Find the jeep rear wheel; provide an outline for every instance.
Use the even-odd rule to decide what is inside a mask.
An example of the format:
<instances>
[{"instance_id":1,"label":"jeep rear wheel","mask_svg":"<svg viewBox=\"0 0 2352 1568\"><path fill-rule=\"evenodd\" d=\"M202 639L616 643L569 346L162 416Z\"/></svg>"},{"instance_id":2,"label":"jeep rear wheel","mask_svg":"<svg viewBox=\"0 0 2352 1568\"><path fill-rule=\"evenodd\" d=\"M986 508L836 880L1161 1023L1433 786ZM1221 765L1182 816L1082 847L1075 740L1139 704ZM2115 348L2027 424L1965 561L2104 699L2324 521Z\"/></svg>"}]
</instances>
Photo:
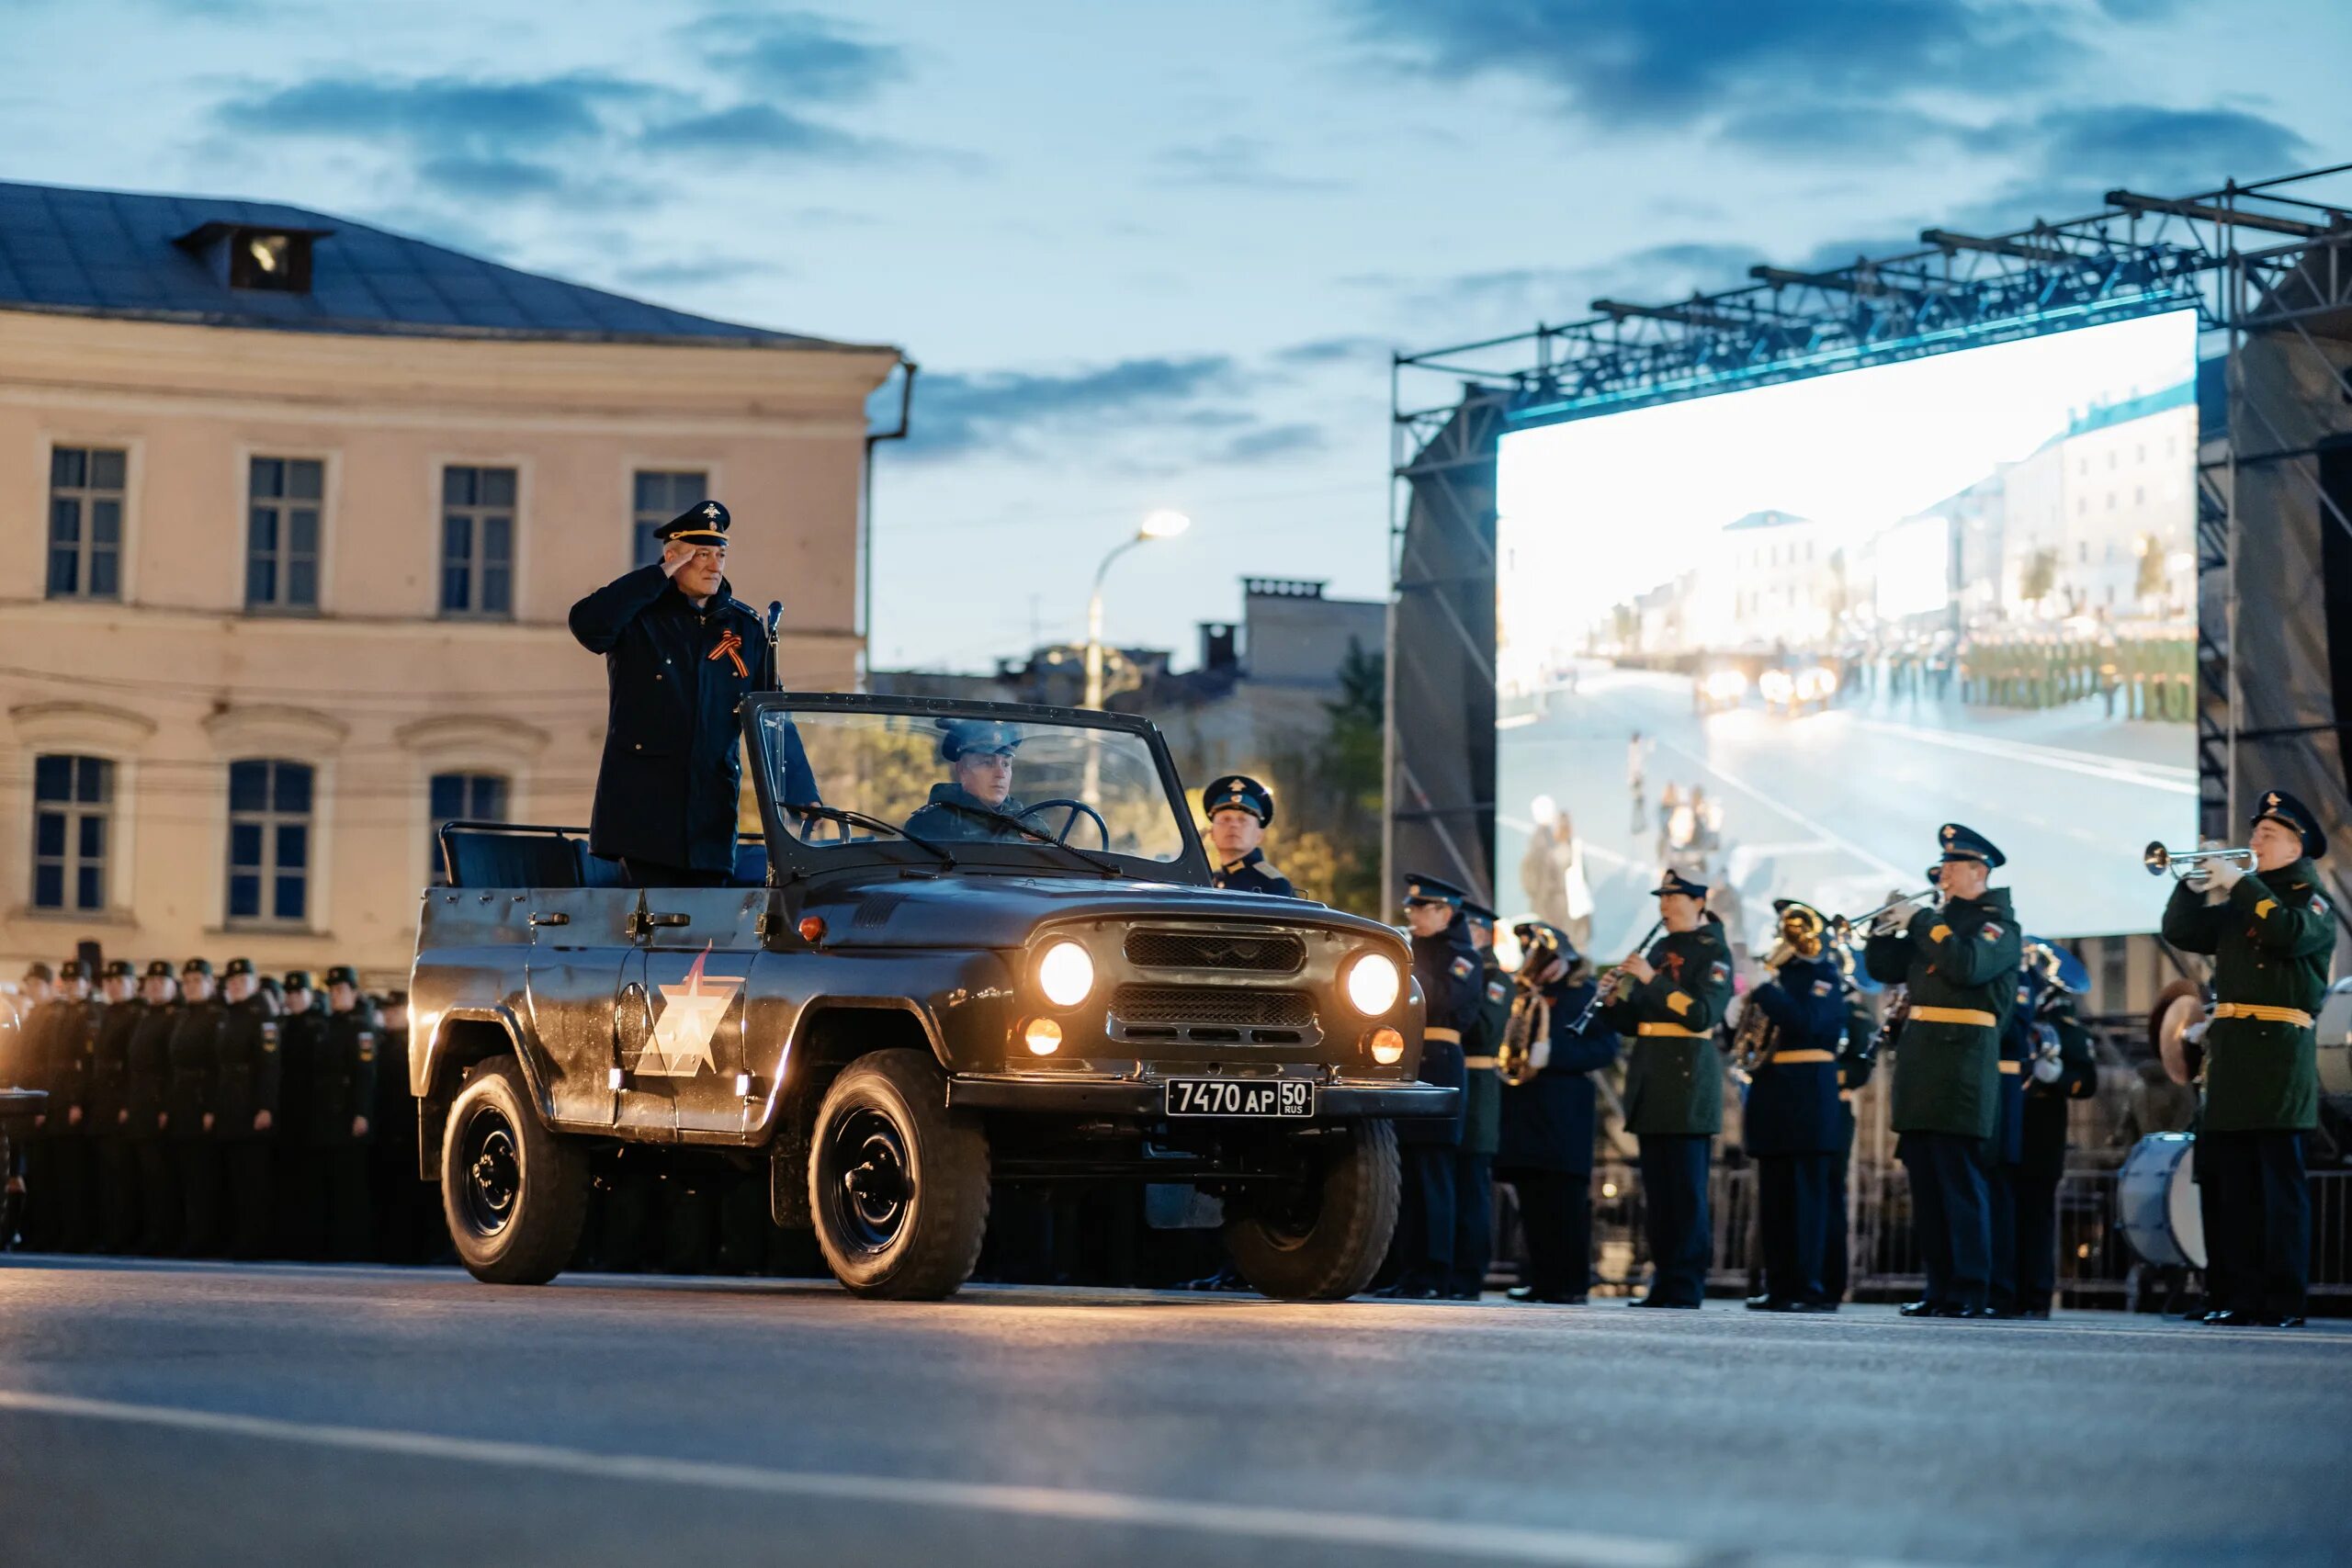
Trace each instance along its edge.
<instances>
[{"instance_id":1,"label":"jeep rear wheel","mask_svg":"<svg viewBox=\"0 0 2352 1568\"><path fill-rule=\"evenodd\" d=\"M1224 1228L1224 1241L1236 1270L1247 1283L1267 1296L1283 1300L1335 1301L1358 1293L1369 1284L1388 1249L1397 1213L1401 1174L1394 1124L1384 1120L1356 1122L1351 1136L1322 1156L1305 1182L1254 1190Z\"/></svg>"},{"instance_id":2,"label":"jeep rear wheel","mask_svg":"<svg viewBox=\"0 0 2352 1568\"><path fill-rule=\"evenodd\" d=\"M854 1293L883 1299L942 1299L960 1288L975 1267L985 1233L989 1197L989 1164L986 1138L976 1120L947 1111L944 1076L925 1053L894 1048L860 1057L842 1071L823 1099L811 1141L809 1161L810 1205L819 1244L834 1276Z\"/></svg>"},{"instance_id":3,"label":"jeep rear wheel","mask_svg":"<svg viewBox=\"0 0 2352 1568\"><path fill-rule=\"evenodd\" d=\"M546 1129L537 1115L520 1068L510 1055L485 1062L460 1090L447 1117L440 1168L444 1213L459 1258L476 1278L493 1283L536 1285L553 1279L569 1261L584 1225L590 1185L584 1151Z\"/></svg>"}]
</instances>

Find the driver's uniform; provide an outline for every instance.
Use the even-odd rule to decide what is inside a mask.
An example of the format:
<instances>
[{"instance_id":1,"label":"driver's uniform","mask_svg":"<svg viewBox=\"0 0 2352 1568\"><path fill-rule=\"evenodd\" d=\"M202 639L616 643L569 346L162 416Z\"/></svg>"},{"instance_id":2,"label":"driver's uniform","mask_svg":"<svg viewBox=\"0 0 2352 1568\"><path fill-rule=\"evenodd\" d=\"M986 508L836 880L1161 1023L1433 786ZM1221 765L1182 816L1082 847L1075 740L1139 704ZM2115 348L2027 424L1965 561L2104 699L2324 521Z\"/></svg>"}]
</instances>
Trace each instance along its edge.
<instances>
[{"instance_id":1,"label":"driver's uniform","mask_svg":"<svg viewBox=\"0 0 2352 1568\"><path fill-rule=\"evenodd\" d=\"M911 838L936 840L1012 842L1034 841L1037 824L1023 824L1034 830L1025 834L1008 818L1018 818L1028 808L1016 797L1009 796L1000 805L992 805L951 782L933 784L926 803L908 818L903 830Z\"/></svg>"}]
</instances>

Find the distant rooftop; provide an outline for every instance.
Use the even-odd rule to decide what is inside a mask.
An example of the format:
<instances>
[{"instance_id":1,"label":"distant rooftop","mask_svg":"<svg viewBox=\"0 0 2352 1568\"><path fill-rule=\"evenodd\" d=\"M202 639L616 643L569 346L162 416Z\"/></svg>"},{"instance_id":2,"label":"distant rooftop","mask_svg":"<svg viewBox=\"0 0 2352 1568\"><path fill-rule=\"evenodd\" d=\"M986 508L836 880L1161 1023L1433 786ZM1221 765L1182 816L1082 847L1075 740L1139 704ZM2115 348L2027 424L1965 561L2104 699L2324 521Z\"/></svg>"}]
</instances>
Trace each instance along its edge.
<instances>
[{"instance_id":1,"label":"distant rooftop","mask_svg":"<svg viewBox=\"0 0 2352 1568\"><path fill-rule=\"evenodd\" d=\"M2156 391L2134 396L2116 402L2095 406L2076 412L2070 420L2067 436L2074 436L2144 418L2168 410L2188 406L2195 400L2195 381L2184 380Z\"/></svg>"},{"instance_id":2,"label":"distant rooftop","mask_svg":"<svg viewBox=\"0 0 2352 1568\"><path fill-rule=\"evenodd\" d=\"M1724 525L1723 531L1726 532L1791 525L1807 523L1810 519L1783 512L1767 509L1750 513Z\"/></svg>"},{"instance_id":3,"label":"distant rooftop","mask_svg":"<svg viewBox=\"0 0 2352 1568\"><path fill-rule=\"evenodd\" d=\"M824 349L867 347L709 319L553 277L533 274L332 215L274 203L0 183L0 309L232 327L347 333ZM290 280L254 282L254 268L221 252L241 239L283 237L300 265Z\"/></svg>"}]
</instances>

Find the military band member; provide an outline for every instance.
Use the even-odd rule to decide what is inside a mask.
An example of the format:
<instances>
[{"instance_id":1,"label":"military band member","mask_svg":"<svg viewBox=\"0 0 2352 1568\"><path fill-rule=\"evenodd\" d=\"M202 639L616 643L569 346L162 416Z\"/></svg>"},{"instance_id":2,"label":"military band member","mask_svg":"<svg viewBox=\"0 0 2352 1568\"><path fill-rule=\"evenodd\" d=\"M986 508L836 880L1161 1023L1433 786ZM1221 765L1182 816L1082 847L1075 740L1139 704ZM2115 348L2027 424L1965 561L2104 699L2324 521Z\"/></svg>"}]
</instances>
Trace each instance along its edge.
<instances>
[{"instance_id":1,"label":"military band member","mask_svg":"<svg viewBox=\"0 0 2352 1568\"><path fill-rule=\"evenodd\" d=\"M1989 1249L1988 1303L1991 1316L2016 1316L2018 1303L2017 1217L2017 1172L2022 1161L2026 1072L2035 1046L2035 1013L2042 989L2041 977L2030 962L2030 944L2021 956L2012 1005L2004 1021L1998 1045L1999 1108L1996 1129L1981 1151L1986 1190Z\"/></svg>"},{"instance_id":2,"label":"military band member","mask_svg":"<svg viewBox=\"0 0 2352 1568\"><path fill-rule=\"evenodd\" d=\"M93 1250L109 1253L127 1253L136 1245L138 1229L137 1156L128 1131L130 1041L147 1008L137 997L138 981L135 967L126 960L108 961L102 984L106 1005L93 1041L86 1105L91 1132L96 1199Z\"/></svg>"},{"instance_id":3,"label":"military band member","mask_svg":"<svg viewBox=\"0 0 2352 1568\"><path fill-rule=\"evenodd\" d=\"M2093 1098L2098 1089L2098 1072L2090 1036L2079 1020L2054 951L2039 943L2030 958L2039 974L2034 991L2035 1044L2025 1067L2019 1158L2013 1173L2015 1315L2031 1319L2048 1318L2056 1290L2057 1251L2057 1190L2064 1173L2071 1101Z\"/></svg>"},{"instance_id":4,"label":"military band member","mask_svg":"<svg viewBox=\"0 0 2352 1568\"><path fill-rule=\"evenodd\" d=\"M1419 1078L1426 1083L1458 1089L1464 1085L1464 1037L1476 1028L1481 998L1478 963L1462 911L1464 890L1440 879L1415 874L1408 876L1404 910L1411 948L1414 976L1422 989L1426 1009ZM1396 1245L1405 1268L1386 1294L1424 1300L1442 1295L1452 1275L1454 1256L1455 1166L1464 1124L1460 1110L1450 1119L1399 1122L1396 1127L1404 1158L1405 1191Z\"/></svg>"},{"instance_id":5,"label":"military band member","mask_svg":"<svg viewBox=\"0 0 2352 1568\"><path fill-rule=\"evenodd\" d=\"M772 654L759 615L735 597L725 573L730 517L723 504L707 500L655 529L663 555L578 601L570 611L570 629L585 649L606 657L609 691L608 725L591 818L590 846L594 854L619 861L631 886L726 886L733 877L741 793L740 705L745 696L775 686ZM815 801L814 780L797 748L787 766L786 795L795 801Z\"/></svg>"},{"instance_id":6,"label":"military band member","mask_svg":"<svg viewBox=\"0 0 2352 1568\"><path fill-rule=\"evenodd\" d=\"M1497 1175L1516 1192L1528 1255L1528 1280L1508 1292L1512 1300L1581 1305L1590 1287L1592 1241L1591 1175L1597 1128L1595 1073L1614 1065L1620 1049L1616 1031L1599 1014L1577 1028L1593 994L1594 976L1564 931L1539 921L1514 928L1525 958L1517 984L1541 997L1540 1029L1532 1040L1534 1077L1524 1084L1501 1088Z\"/></svg>"},{"instance_id":7,"label":"military band member","mask_svg":"<svg viewBox=\"0 0 2352 1568\"><path fill-rule=\"evenodd\" d=\"M223 1023L219 1034L213 1105L216 1136L222 1145L232 1218L229 1250L239 1259L259 1258L271 1251L275 1221L271 1177L271 1149L281 1107L282 1054L278 1022L250 959L240 957L230 960L223 976Z\"/></svg>"},{"instance_id":8,"label":"military band member","mask_svg":"<svg viewBox=\"0 0 2352 1568\"><path fill-rule=\"evenodd\" d=\"M1838 1056L1849 1023L1843 978L1827 947L1827 921L1815 908L1795 899L1775 899L1779 939L1764 961L1775 976L1749 992L1747 1006L1759 1010L1774 1031L1770 1050L1757 1062L1744 1108L1743 1143L1758 1168L1758 1217L1763 1247L1765 1292L1745 1303L1753 1310L1804 1314L1835 1308L1821 1275L1833 1209L1842 1210L1843 1190L1832 1187L1843 1139Z\"/></svg>"},{"instance_id":9,"label":"military band member","mask_svg":"<svg viewBox=\"0 0 2352 1568\"><path fill-rule=\"evenodd\" d=\"M2317 1123L2316 1013L2326 987L2337 922L2312 863L2326 854L2326 840L2314 813L2292 795L2275 789L2259 797L2249 840L2255 869L2226 860L2206 860L2175 889L2162 922L2165 938L2183 950L2212 955L2215 1004L2205 1039L2204 1093L2195 1155L2209 1262L2210 1325L2302 1325L2309 1274L2311 1217L2302 1139Z\"/></svg>"},{"instance_id":10,"label":"military band member","mask_svg":"<svg viewBox=\"0 0 2352 1568\"><path fill-rule=\"evenodd\" d=\"M318 1183L314 1200L324 1237L322 1255L339 1261L361 1261L370 1256L371 1205L368 1186L368 1140L371 1137L380 1024L376 1010L359 991L355 969L340 964L326 970L329 1012L321 1033L312 1082L311 1116L301 1134L316 1156Z\"/></svg>"},{"instance_id":11,"label":"military band member","mask_svg":"<svg viewBox=\"0 0 2352 1568\"><path fill-rule=\"evenodd\" d=\"M218 999L212 966L207 959L187 960L180 972L183 1004L175 1019L168 1043L169 1079L164 1128L172 1148L174 1179L180 1200L179 1254L197 1258L212 1254L219 1247L222 1169L212 1102L225 1010Z\"/></svg>"},{"instance_id":12,"label":"military band member","mask_svg":"<svg viewBox=\"0 0 2352 1568\"><path fill-rule=\"evenodd\" d=\"M1833 1201L1820 1264L1825 1300L1833 1310L1844 1300L1849 1281L1849 1181L1851 1152L1857 1131L1856 1100L1871 1077L1879 1050L1880 1032L1875 1004L1856 982L1856 962L1850 946L1834 942L1831 951L1845 987L1846 1027L1838 1050L1838 1125L1830 1181Z\"/></svg>"},{"instance_id":13,"label":"military band member","mask_svg":"<svg viewBox=\"0 0 2352 1568\"><path fill-rule=\"evenodd\" d=\"M1464 1131L1456 1154L1453 1261L1443 1292L1449 1299L1476 1301L1482 1292L1492 1253L1494 1161L1499 1137L1499 1082L1496 1055L1509 1014L1511 984L1494 950L1497 911L1467 897L1463 904L1464 922L1481 970L1474 982L1480 991L1476 1023L1464 1035Z\"/></svg>"},{"instance_id":14,"label":"military band member","mask_svg":"<svg viewBox=\"0 0 2352 1568\"><path fill-rule=\"evenodd\" d=\"M1295 897L1294 886L1265 861L1261 846L1275 812L1272 793L1259 782L1244 775L1229 774L1211 782L1203 795L1214 860L1213 883L1219 887Z\"/></svg>"},{"instance_id":15,"label":"military band member","mask_svg":"<svg viewBox=\"0 0 2352 1568\"><path fill-rule=\"evenodd\" d=\"M1623 964L1623 981L1604 1009L1611 1025L1630 1043L1625 1084L1625 1125L1638 1139L1646 1233L1654 1268L1650 1291L1631 1305L1698 1309L1703 1299L1713 1248L1707 1193L1713 1139L1722 1126L1722 1057L1713 1037L1732 996L1730 953L1720 923L1704 906L1709 888L1668 868L1657 889L1665 932L1647 953L1632 954Z\"/></svg>"},{"instance_id":16,"label":"military band member","mask_svg":"<svg viewBox=\"0 0 2352 1568\"><path fill-rule=\"evenodd\" d=\"M1942 854L1935 874L1940 903L1929 908L1890 909L1871 936L1863 955L1870 974L1883 984L1905 983L1911 1003L1894 1066L1891 1121L1910 1180L1915 1225L1927 1282L1923 1297L1901 1309L1906 1316L1972 1317L1990 1315L1991 1235L1982 1145L1998 1130L2000 1093L1999 1036L2014 1003L2021 943L2007 889L1988 887L1989 874L2006 863L2001 852L1981 835L1961 824L1945 824L1938 830Z\"/></svg>"},{"instance_id":17,"label":"military band member","mask_svg":"<svg viewBox=\"0 0 2352 1568\"><path fill-rule=\"evenodd\" d=\"M142 1011L130 1040L124 1130L132 1149L138 1178L140 1228L136 1249L152 1257L176 1251L183 1228L177 1184L173 1174L168 1141L168 1109L172 1085L170 1043L181 1010L173 965L164 958L150 962L141 983Z\"/></svg>"}]
</instances>

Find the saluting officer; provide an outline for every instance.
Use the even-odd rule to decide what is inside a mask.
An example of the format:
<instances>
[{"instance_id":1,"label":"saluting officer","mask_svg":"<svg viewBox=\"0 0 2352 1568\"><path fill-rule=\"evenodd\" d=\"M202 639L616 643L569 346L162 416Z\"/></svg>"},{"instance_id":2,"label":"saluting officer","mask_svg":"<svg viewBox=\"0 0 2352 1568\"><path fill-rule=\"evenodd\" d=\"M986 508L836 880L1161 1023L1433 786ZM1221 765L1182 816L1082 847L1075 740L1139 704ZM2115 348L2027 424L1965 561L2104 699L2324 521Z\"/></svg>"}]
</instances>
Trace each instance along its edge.
<instances>
[{"instance_id":1,"label":"saluting officer","mask_svg":"<svg viewBox=\"0 0 2352 1568\"><path fill-rule=\"evenodd\" d=\"M1476 1301L1481 1295L1492 1252L1494 1165L1499 1139L1500 1088L1496 1053L1508 1022L1511 985L1494 950L1498 913L1481 903L1465 897L1463 908L1464 920L1480 968L1476 983L1480 988L1476 1021L1464 1039L1464 1130L1456 1153L1453 1258L1444 1292L1449 1299Z\"/></svg>"},{"instance_id":2,"label":"saluting officer","mask_svg":"<svg viewBox=\"0 0 2352 1568\"><path fill-rule=\"evenodd\" d=\"M1758 1216L1764 1254L1765 1292L1745 1303L1752 1310L1803 1314L1835 1310L1821 1273L1833 1207L1842 1208L1843 1190L1832 1190L1835 1169L1843 1145L1838 1053L1848 1025L1843 979L1826 948L1827 920L1809 904L1786 898L1774 900L1779 937L1765 961L1775 977L1751 990L1746 1005L1758 1009L1775 1030L1771 1049L1756 1064L1744 1111L1743 1139L1758 1168Z\"/></svg>"},{"instance_id":3,"label":"saluting officer","mask_svg":"<svg viewBox=\"0 0 2352 1568\"><path fill-rule=\"evenodd\" d=\"M1632 1041L1625 1082L1625 1125L1637 1136L1646 1231L1654 1269L1651 1290L1630 1305L1697 1310L1703 1299L1713 1247L1708 1196L1713 1139L1722 1126L1722 1057L1713 1039L1732 996L1731 957L1720 921L1704 906L1709 887L1668 869L1656 890L1665 932L1648 952L1627 957L1604 1012L1613 1029Z\"/></svg>"},{"instance_id":4,"label":"saluting officer","mask_svg":"<svg viewBox=\"0 0 2352 1568\"><path fill-rule=\"evenodd\" d=\"M1530 1082L1501 1088L1497 1175L1517 1193L1528 1258L1528 1280L1507 1292L1513 1300L1581 1305L1587 1299L1591 1275L1591 1174L1597 1130L1595 1073L1614 1065L1620 1048L1616 1031L1597 1013L1579 1030L1577 1026L1593 995L1594 976L1564 931L1541 921L1515 927L1524 959L1515 984L1540 1008L1530 1041L1534 1077Z\"/></svg>"},{"instance_id":5,"label":"saluting officer","mask_svg":"<svg viewBox=\"0 0 2352 1568\"><path fill-rule=\"evenodd\" d=\"M323 1223L326 1256L340 1261L363 1260L371 1255L368 1152L376 1085L379 1021L374 1008L359 991L354 968L338 964L326 970L329 1012L320 1041L312 1083L312 1113L304 1137L317 1157L315 1201Z\"/></svg>"},{"instance_id":6,"label":"saluting officer","mask_svg":"<svg viewBox=\"0 0 2352 1568\"><path fill-rule=\"evenodd\" d=\"M182 1230L181 1207L166 1142L171 1084L170 1042L181 1010L173 966L165 958L150 962L141 983L143 1010L130 1037L124 1132L133 1152L138 1179L140 1227L135 1247L149 1256L163 1256L177 1249Z\"/></svg>"},{"instance_id":7,"label":"saluting officer","mask_svg":"<svg viewBox=\"0 0 2352 1568\"><path fill-rule=\"evenodd\" d=\"M1464 892L1442 879L1408 874L1404 904L1415 977L1422 988L1426 1007L1419 1080L1459 1089L1464 1084L1464 1037L1476 1025L1481 997L1478 964L1462 912ZM1460 1109L1452 1118L1408 1121L1397 1123L1404 1161L1404 1201L1396 1245L1405 1268L1386 1294L1430 1300L1444 1293L1454 1265L1455 1157L1464 1127Z\"/></svg>"},{"instance_id":8,"label":"saluting officer","mask_svg":"<svg viewBox=\"0 0 2352 1568\"><path fill-rule=\"evenodd\" d=\"M137 998L137 971L130 962L117 958L107 963L102 984L106 1003L93 1043L85 1106L91 1134L96 1199L93 1250L110 1253L128 1252L137 1244L138 1198L136 1158L129 1130L130 1042L147 1007Z\"/></svg>"},{"instance_id":9,"label":"saluting officer","mask_svg":"<svg viewBox=\"0 0 2352 1568\"><path fill-rule=\"evenodd\" d=\"M2034 1001L2034 1045L2025 1070L2019 1160L2013 1174L2015 1316L2047 1319L2055 1294L2057 1261L2057 1190L2064 1172L2071 1101L2093 1098L2098 1083L2091 1037L2080 1021L2056 951L2039 943L2030 957L2038 975Z\"/></svg>"},{"instance_id":10,"label":"saluting officer","mask_svg":"<svg viewBox=\"0 0 2352 1568\"><path fill-rule=\"evenodd\" d=\"M2163 935L2180 949L2214 955L2212 984L2216 1001L2205 1041L2204 1098L2196 1151L2212 1309L2202 1321L2221 1325L2300 1325L2303 1322L2309 1274L2311 1215L2301 1139L2318 1124L2315 1014L2325 990L2337 924L2312 863L2325 856L2327 843L2315 814L2291 794L2275 789L2260 796L2249 841L2256 865L2250 873L2233 861L2207 860L2174 891L2163 919Z\"/></svg>"},{"instance_id":11,"label":"saluting officer","mask_svg":"<svg viewBox=\"0 0 2352 1568\"><path fill-rule=\"evenodd\" d=\"M2007 889L1988 887L1989 876L2007 858L1987 839L1962 824L1947 823L1938 830L1942 854L1935 874L1941 903L1907 913L1900 907L1883 915L1864 949L1866 968L1882 984L1905 983L1910 1004L1894 1066L1891 1121L1910 1180L1915 1225L1927 1284L1922 1298L1900 1309L1908 1316L1977 1317L1990 1315L1990 1213L1981 1148L1997 1131L1999 1112L1999 1036L2013 1006L2022 943Z\"/></svg>"},{"instance_id":12,"label":"saluting officer","mask_svg":"<svg viewBox=\"0 0 2352 1568\"><path fill-rule=\"evenodd\" d=\"M274 1223L270 1155L280 1106L283 1060L278 1022L250 960L240 956L228 962L223 977L224 1020L219 1035L214 1102L216 1136L224 1145L232 1222L230 1247L233 1256L246 1260L265 1256L270 1250Z\"/></svg>"},{"instance_id":13,"label":"saluting officer","mask_svg":"<svg viewBox=\"0 0 2352 1568\"><path fill-rule=\"evenodd\" d=\"M720 502L707 500L655 530L663 556L581 599L570 611L570 628L582 646L607 658L609 719L591 820L591 852L620 862L632 886L726 886L733 877L741 783L739 707L745 695L775 686L773 662L760 618L734 596L725 574L729 513ZM786 793L798 802L816 799L805 761L795 757L799 775L788 777Z\"/></svg>"},{"instance_id":14,"label":"saluting officer","mask_svg":"<svg viewBox=\"0 0 2352 1568\"><path fill-rule=\"evenodd\" d=\"M180 1197L179 1254L205 1257L218 1248L221 1181L220 1145L216 1137L213 1105L220 1036L227 1016L216 995L213 970L208 959L191 958L181 966L183 1004L173 1024L168 1043L169 1081L164 1127L174 1155L174 1173Z\"/></svg>"},{"instance_id":15,"label":"saluting officer","mask_svg":"<svg viewBox=\"0 0 2352 1568\"><path fill-rule=\"evenodd\" d=\"M1213 781L1203 793L1216 866L1212 875L1216 887L1295 897L1294 886L1264 860L1261 844L1274 815L1274 803L1269 789L1247 775L1228 774Z\"/></svg>"}]
</instances>

